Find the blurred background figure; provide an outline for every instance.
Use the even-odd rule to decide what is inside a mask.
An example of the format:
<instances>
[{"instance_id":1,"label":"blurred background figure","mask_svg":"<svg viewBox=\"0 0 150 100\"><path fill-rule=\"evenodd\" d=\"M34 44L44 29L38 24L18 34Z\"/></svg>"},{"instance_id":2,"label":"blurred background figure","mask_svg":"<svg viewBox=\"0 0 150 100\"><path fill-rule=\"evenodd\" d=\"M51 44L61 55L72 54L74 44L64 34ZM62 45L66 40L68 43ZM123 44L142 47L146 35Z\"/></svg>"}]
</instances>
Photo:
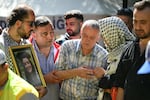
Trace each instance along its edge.
<instances>
[{"instance_id":1,"label":"blurred background figure","mask_svg":"<svg viewBox=\"0 0 150 100\"><path fill-rule=\"evenodd\" d=\"M2 32L2 30L3 30L1 26L0 27L0 36Z\"/></svg>"},{"instance_id":2,"label":"blurred background figure","mask_svg":"<svg viewBox=\"0 0 150 100\"><path fill-rule=\"evenodd\" d=\"M129 8L122 8L118 10L116 15L124 21L128 28L129 28L130 32L132 32L133 26L133 11Z\"/></svg>"},{"instance_id":3,"label":"blurred background figure","mask_svg":"<svg viewBox=\"0 0 150 100\"><path fill-rule=\"evenodd\" d=\"M82 12L79 10L69 10L71 11L67 11L64 16L65 22L66 28L65 26L66 32L64 36L57 39L56 42L61 45L65 40L74 39L79 39L80 37L80 29L83 23L83 19L84 20Z\"/></svg>"}]
</instances>

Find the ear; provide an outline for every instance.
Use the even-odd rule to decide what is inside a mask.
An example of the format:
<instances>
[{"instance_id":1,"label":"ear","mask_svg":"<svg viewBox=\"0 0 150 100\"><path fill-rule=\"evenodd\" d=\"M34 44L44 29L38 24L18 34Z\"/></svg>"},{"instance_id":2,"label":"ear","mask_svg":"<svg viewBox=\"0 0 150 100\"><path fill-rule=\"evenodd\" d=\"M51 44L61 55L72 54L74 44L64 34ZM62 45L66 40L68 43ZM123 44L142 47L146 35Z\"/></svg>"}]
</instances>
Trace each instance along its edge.
<instances>
[{"instance_id":1,"label":"ear","mask_svg":"<svg viewBox=\"0 0 150 100\"><path fill-rule=\"evenodd\" d=\"M82 27L83 22L80 22L80 26Z\"/></svg>"},{"instance_id":2,"label":"ear","mask_svg":"<svg viewBox=\"0 0 150 100\"><path fill-rule=\"evenodd\" d=\"M17 20L15 24L17 27L20 27L22 23L22 21L18 20Z\"/></svg>"},{"instance_id":3,"label":"ear","mask_svg":"<svg viewBox=\"0 0 150 100\"><path fill-rule=\"evenodd\" d=\"M100 35L98 35L97 40L97 42L100 41L101 38Z\"/></svg>"},{"instance_id":4,"label":"ear","mask_svg":"<svg viewBox=\"0 0 150 100\"><path fill-rule=\"evenodd\" d=\"M4 68L7 70L9 67L8 63L5 63Z\"/></svg>"},{"instance_id":5,"label":"ear","mask_svg":"<svg viewBox=\"0 0 150 100\"><path fill-rule=\"evenodd\" d=\"M31 35L32 35L32 36L34 39L36 35L35 30L34 30Z\"/></svg>"}]
</instances>

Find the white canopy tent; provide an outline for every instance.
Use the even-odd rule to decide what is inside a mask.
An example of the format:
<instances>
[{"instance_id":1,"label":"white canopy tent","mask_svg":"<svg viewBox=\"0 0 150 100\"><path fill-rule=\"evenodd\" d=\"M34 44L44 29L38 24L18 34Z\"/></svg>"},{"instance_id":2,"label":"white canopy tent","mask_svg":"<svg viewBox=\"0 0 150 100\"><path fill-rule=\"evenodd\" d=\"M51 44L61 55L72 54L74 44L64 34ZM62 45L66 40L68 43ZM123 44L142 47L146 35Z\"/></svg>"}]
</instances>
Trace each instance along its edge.
<instances>
[{"instance_id":1,"label":"white canopy tent","mask_svg":"<svg viewBox=\"0 0 150 100\"><path fill-rule=\"evenodd\" d=\"M41 15L45 15L49 17L50 17L51 21L52 20L56 30L59 33L63 33L64 31L64 23L63 14L67 11L73 9L77 9L82 11L84 15L85 19L99 19L104 16L110 16L115 14L117 10L118 9L122 7L122 0L0 0L1 4L0 5L0 24L2 27L6 26L5 23L4 18L8 16L12 9L15 7L19 4L25 3L31 6L34 10L37 16Z\"/></svg>"},{"instance_id":2,"label":"white canopy tent","mask_svg":"<svg viewBox=\"0 0 150 100\"><path fill-rule=\"evenodd\" d=\"M0 16L6 17L13 8L17 5L23 3L25 3L31 6L35 11L37 15L61 15L65 12L72 9L77 9L81 10L84 14L97 14L106 15L114 14L118 8L120 8L122 5L122 0L0 0L1 4L0 5Z\"/></svg>"}]
</instances>

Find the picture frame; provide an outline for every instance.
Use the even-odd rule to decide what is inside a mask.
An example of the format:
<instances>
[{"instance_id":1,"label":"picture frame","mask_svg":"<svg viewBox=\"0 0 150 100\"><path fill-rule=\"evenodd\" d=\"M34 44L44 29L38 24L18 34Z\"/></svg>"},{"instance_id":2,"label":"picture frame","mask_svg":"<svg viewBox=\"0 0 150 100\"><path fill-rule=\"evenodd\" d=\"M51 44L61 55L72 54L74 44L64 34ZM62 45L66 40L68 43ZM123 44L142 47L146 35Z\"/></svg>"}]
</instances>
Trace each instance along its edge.
<instances>
[{"instance_id":1,"label":"picture frame","mask_svg":"<svg viewBox=\"0 0 150 100\"><path fill-rule=\"evenodd\" d=\"M32 44L25 44L27 45L11 46L9 48L9 52L12 59L12 61L16 71L16 75L17 74L29 83L36 87L41 86L47 87L46 86L46 85L41 69L39 64L38 59L33 48Z\"/></svg>"}]
</instances>

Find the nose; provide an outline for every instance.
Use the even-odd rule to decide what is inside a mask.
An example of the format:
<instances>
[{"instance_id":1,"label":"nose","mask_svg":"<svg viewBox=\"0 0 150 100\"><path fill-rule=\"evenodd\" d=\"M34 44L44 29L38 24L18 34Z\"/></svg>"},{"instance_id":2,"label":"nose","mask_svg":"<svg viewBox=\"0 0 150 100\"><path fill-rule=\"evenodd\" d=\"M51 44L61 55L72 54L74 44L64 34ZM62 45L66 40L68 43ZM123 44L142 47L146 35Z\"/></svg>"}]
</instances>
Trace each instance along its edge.
<instances>
[{"instance_id":1,"label":"nose","mask_svg":"<svg viewBox=\"0 0 150 100\"><path fill-rule=\"evenodd\" d=\"M68 23L66 23L65 26L66 30L71 28L69 27L72 26Z\"/></svg>"},{"instance_id":2,"label":"nose","mask_svg":"<svg viewBox=\"0 0 150 100\"><path fill-rule=\"evenodd\" d=\"M141 29L141 26L139 22L135 23L134 24L134 28L137 30Z\"/></svg>"},{"instance_id":3,"label":"nose","mask_svg":"<svg viewBox=\"0 0 150 100\"><path fill-rule=\"evenodd\" d=\"M49 33L47 36L47 38L51 40L52 38L53 40L53 33Z\"/></svg>"},{"instance_id":4,"label":"nose","mask_svg":"<svg viewBox=\"0 0 150 100\"><path fill-rule=\"evenodd\" d=\"M69 29L69 25L66 25L65 28L67 31Z\"/></svg>"}]
</instances>

